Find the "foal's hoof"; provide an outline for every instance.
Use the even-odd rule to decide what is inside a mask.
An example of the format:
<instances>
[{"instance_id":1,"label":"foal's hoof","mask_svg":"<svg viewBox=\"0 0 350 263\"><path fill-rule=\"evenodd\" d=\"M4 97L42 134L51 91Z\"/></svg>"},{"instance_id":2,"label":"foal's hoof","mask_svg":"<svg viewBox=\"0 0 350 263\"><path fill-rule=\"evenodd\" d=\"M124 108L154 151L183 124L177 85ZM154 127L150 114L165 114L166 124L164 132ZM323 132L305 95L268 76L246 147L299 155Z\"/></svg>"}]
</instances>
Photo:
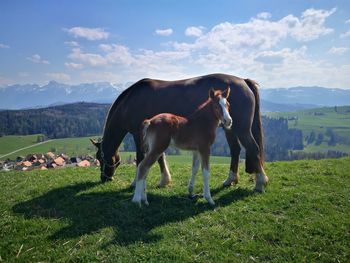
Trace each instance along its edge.
<instances>
[{"instance_id":1,"label":"foal's hoof","mask_svg":"<svg viewBox=\"0 0 350 263\"><path fill-rule=\"evenodd\" d=\"M233 173L231 170L228 177L223 183L223 187L228 187L233 185L238 184L239 178L239 174L237 173Z\"/></svg>"}]
</instances>

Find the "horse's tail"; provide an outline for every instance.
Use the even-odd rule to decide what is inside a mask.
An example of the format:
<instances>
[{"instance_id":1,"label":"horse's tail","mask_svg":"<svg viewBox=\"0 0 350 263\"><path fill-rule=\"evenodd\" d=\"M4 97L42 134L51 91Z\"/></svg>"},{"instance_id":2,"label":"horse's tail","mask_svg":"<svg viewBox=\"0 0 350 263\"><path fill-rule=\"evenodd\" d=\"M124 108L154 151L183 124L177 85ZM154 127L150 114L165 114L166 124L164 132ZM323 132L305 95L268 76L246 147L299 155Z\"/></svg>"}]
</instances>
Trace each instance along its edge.
<instances>
[{"instance_id":1,"label":"horse's tail","mask_svg":"<svg viewBox=\"0 0 350 263\"><path fill-rule=\"evenodd\" d=\"M150 125L150 120L146 119L147 120L144 120L141 126L141 144L142 150L145 154L148 150L149 146L147 142L147 132L148 128Z\"/></svg>"},{"instance_id":2,"label":"horse's tail","mask_svg":"<svg viewBox=\"0 0 350 263\"><path fill-rule=\"evenodd\" d=\"M260 153L259 152L261 164L263 165L264 161L264 154L263 137L263 133L261 117L260 108L260 97L258 87L259 89L259 85L256 81L249 79L244 79L244 80L249 87L250 89L253 93L255 97L255 109L253 121L252 126L252 132L253 136L259 147Z\"/></svg>"}]
</instances>

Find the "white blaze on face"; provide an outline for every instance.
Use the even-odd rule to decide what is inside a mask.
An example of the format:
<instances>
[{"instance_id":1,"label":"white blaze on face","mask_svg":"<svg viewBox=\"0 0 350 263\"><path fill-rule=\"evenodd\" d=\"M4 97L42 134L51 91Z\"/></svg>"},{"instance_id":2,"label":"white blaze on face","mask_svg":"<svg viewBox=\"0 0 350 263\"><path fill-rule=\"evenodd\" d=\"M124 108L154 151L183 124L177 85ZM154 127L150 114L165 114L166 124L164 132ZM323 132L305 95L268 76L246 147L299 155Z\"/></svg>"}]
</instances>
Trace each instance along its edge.
<instances>
[{"instance_id":1,"label":"white blaze on face","mask_svg":"<svg viewBox=\"0 0 350 263\"><path fill-rule=\"evenodd\" d=\"M227 103L227 102L226 98L221 97L219 101L219 103L222 109L223 115L223 123L226 128L230 128L232 124L232 119L226 107Z\"/></svg>"}]
</instances>

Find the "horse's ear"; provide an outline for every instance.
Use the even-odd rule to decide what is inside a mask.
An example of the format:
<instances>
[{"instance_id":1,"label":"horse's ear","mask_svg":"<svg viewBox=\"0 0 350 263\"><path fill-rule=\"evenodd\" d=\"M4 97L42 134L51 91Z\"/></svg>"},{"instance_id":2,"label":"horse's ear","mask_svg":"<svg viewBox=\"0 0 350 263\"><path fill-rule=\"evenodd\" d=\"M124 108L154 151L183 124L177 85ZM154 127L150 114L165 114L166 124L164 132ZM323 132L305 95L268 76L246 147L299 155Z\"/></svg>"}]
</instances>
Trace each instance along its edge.
<instances>
[{"instance_id":1,"label":"horse's ear","mask_svg":"<svg viewBox=\"0 0 350 263\"><path fill-rule=\"evenodd\" d=\"M99 148L100 143L90 138L91 143L96 147Z\"/></svg>"},{"instance_id":2,"label":"horse's ear","mask_svg":"<svg viewBox=\"0 0 350 263\"><path fill-rule=\"evenodd\" d=\"M215 91L212 87L209 91L209 98L213 99L215 96Z\"/></svg>"},{"instance_id":3,"label":"horse's ear","mask_svg":"<svg viewBox=\"0 0 350 263\"><path fill-rule=\"evenodd\" d=\"M226 90L222 92L222 96L227 99L229 97L230 93L230 86L228 86Z\"/></svg>"}]
</instances>

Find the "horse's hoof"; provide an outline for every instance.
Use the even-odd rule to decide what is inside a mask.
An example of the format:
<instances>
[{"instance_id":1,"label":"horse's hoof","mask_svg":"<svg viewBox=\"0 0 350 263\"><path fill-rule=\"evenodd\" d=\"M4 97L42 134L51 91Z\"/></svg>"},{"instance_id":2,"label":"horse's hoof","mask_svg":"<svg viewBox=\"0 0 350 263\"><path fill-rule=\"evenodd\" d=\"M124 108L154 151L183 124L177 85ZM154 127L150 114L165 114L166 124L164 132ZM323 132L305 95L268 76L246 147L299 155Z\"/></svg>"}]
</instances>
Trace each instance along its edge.
<instances>
[{"instance_id":1,"label":"horse's hoof","mask_svg":"<svg viewBox=\"0 0 350 263\"><path fill-rule=\"evenodd\" d=\"M101 176L101 182L104 183L109 182L114 180L114 178L113 177Z\"/></svg>"},{"instance_id":2,"label":"horse's hoof","mask_svg":"<svg viewBox=\"0 0 350 263\"><path fill-rule=\"evenodd\" d=\"M208 199L207 198L208 203L212 206L215 206L215 203L212 198Z\"/></svg>"}]
</instances>

